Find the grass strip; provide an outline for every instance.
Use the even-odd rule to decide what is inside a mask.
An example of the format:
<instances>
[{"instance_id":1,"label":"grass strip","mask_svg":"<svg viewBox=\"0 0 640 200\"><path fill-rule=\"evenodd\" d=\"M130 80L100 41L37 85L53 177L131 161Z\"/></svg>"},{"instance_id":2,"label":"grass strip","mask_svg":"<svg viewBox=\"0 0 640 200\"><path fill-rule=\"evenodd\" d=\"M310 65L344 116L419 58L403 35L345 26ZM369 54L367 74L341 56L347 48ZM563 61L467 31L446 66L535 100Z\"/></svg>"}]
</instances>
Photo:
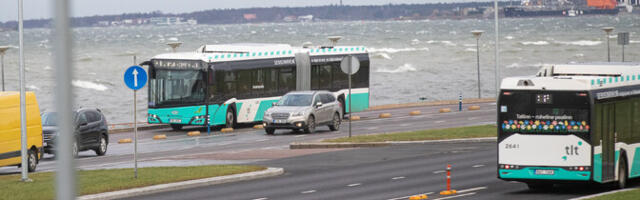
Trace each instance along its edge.
<instances>
[{"instance_id":1,"label":"grass strip","mask_svg":"<svg viewBox=\"0 0 640 200\"><path fill-rule=\"evenodd\" d=\"M334 142L338 143L347 142L352 142L356 143L365 142L375 142L398 141L416 141L431 140L454 139L468 138L489 137L495 137L497 133L497 129L495 125L483 125L479 126L474 126L453 128L441 129L437 129L416 131L392 133L379 134L363 135L357 136L332 139L323 140L323 142Z\"/></svg>"},{"instance_id":2,"label":"grass strip","mask_svg":"<svg viewBox=\"0 0 640 200\"><path fill-rule=\"evenodd\" d=\"M636 199L640 199L640 189L636 189L634 190L633 190L611 194L591 198L588 200L623 200Z\"/></svg>"},{"instance_id":3,"label":"grass strip","mask_svg":"<svg viewBox=\"0 0 640 200\"><path fill-rule=\"evenodd\" d=\"M228 175L257 171L266 169L265 167L255 166L221 165L216 165L212 166L169 167L161 167L139 168L137 180L133 178L133 169L114 169L82 171L77 172L78 182L77 192L81 195L94 194L141 187L176 182ZM0 176L0 199L6 198L20 200L29 200L54 199L55 191L54 183L55 173L51 172L42 172L28 175L34 182L20 182L20 174Z\"/></svg>"}]
</instances>

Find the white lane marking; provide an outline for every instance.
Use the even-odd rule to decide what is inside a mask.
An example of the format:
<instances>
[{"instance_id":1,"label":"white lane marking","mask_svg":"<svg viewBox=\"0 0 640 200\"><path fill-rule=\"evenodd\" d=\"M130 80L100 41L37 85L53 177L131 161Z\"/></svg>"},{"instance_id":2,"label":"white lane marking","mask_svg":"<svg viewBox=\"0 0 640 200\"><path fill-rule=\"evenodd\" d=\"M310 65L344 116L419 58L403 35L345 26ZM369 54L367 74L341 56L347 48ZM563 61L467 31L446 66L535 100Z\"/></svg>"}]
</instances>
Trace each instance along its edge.
<instances>
[{"instance_id":1,"label":"white lane marking","mask_svg":"<svg viewBox=\"0 0 640 200\"><path fill-rule=\"evenodd\" d=\"M252 199L255 200L268 200L268 198L264 197L262 198Z\"/></svg>"},{"instance_id":2,"label":"white lane marking","mask_svg":"<svg viewBox=\"0 0 640 200\"><path fill-rule=\"evenodd\" d=\"M482 167L486 166L484 165L479 164L481 165L477 165L471 166L474 168Z\"/></svg>"},{"instance_id":3,"label":"white lane marking","mask_svg":"<svg viewBox=\"0 0 640 200\"><path fill-rule=\"evenodd\" d=\"M468 193L464 194L452 196L450 196L434 199L435 200L439 200L450 199L459 197L468 196L476 194L477 193Z\"/></svg>"},{"instance_id":4,"label":"white lane marking","mask_svg":"<svg viewBox=\"0 0 640 200\"><path fill-rule=\"evenodd\" d=\"M433 123L444 123L446 121L436 121Z\"/></svg>"},{"instance_id":5,"label":"white lane marking","mask_svg":"<svg viewBox=\"0 0 640 200\"><path fill-rule=\"evenodd\" d=\"M447 171L441 170L437 171L432 172L435 174L443 173Z\"/></svg>"},{"instance_id":6,"label":"white lane marking","mask_svg":"<svg viewBox=\"0 0 640 200\"><path fill-rule=\"evenodd\" d=\"M301 194L307 194L314 193L317 191L315 190L309 190L307 191L302 191Z\"/></svg>"},{"instance_id":7,"label":"white lane marking","mask_svg":"<svg viewBox=\"0 0 640 200\"><path fill-rule=\"evenodd\" d=\"M468 118L466 119L472 121L480 118L476 117L469 117L471 118Z\"/></svg>"},{"instance_id":8,"label":"white lane marking","mask_svg":"<svg viewBox=\"0 0 640 200\"><path fill-rule=\"evenodd\" d=\"M362 184L360 183L353 183L355 184L350 184L346 186L348 187L354 187L359 186Z\"/></svg>"},{"instance_id":9,"label":"white lane marking","mask_svg":"<svg viewBox=\"0 0 640 200\"><path fill-rule=\"evenodd\" d=\"M297 137L305 137L307 135L297 135L293 137L299 138Z\"/></svg>"},{"instance_id":10,"label":"white lane marking","mask_svg":"<svg viewBox=\"0 0 640 200\"><path fill-rule=\"evenodd\" d=\"M425 194L423 195L429 195L433 194L433 192L429 192L427 193L417 194L408 196L395 198L389 199L387 200L396 200L407 199L411 197L412 196L421 195Z\"/></svg>"},{"instance_id":11,"label":"white lane marking","mask_svg":"<svg viewBox=\"0 0 640 200\"><path fill-rule=\"evenodd\" d=\"M268 139L259 139L261 140L256 140L256 142L262 142L270 140Z\"/></svg>"},{"instance_id":12,"label":"white lane marking","mask_svg":"<svg viewBox=\"0 0 640 200\"><path fill-rule=\"evenodd\" d=\"M480 190L487 189L487 187L475 187L477 188L473 188L462 190L458 190L457 192L459 193L463 193L475 191Z\"/></svg>"},{"instance_id":13,"label":"white lane marking","mask_svg":"<svg viewBox=\"0 0 640 200\"><path fill-rule=\"evenodd\" d=\"M393 177L392 180L396 180L403 179L406 177L400 176L398 177Z\"/></svg>"},{"instance_id":14,"label":"white lane marking","mask_svg":"<svg viewBox=\"0 0 640 200\"><path fill-rule=\"evenodd\" d=\"M377 127L368 127L370 128L366 128L366 130L375 130L379 128Z\"/></svg>"},{"instance_id":15,"label":"white lane marking","mask_svg":"<svg viewBox=\"0 0 640 200\"><path fill-rule=\"evenodd\" d=\"M410 126L412 124L408 124L407 123L403 124L399 125L399 126L404 127Z\"/></svg>"}]
</instances>

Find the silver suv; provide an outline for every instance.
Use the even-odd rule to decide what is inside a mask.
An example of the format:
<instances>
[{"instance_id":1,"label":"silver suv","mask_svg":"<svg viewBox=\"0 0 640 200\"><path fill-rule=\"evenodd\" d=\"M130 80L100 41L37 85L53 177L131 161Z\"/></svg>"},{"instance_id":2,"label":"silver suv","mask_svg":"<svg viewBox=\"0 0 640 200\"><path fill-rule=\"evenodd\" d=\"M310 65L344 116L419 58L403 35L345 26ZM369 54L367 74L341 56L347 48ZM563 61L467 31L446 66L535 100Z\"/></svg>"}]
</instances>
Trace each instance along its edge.
<instances>
[{"instance_id":1,"label":"silver suv","mask_svg":"<svg viewBox=\"0 0 640 200\"><path fill-rule=\"evenodd\" d=\"M303 129L305 133L313 133L316 127L322 125L328 125L331 131L338 131L342 117L342 109L340 104L332 93L325 91L297 91L288 93L281 98L273 107L265 111L263 121L263 125L267 134L273 134L276 129L291 129L295 131Z\"/></svg>"}]
</instances>

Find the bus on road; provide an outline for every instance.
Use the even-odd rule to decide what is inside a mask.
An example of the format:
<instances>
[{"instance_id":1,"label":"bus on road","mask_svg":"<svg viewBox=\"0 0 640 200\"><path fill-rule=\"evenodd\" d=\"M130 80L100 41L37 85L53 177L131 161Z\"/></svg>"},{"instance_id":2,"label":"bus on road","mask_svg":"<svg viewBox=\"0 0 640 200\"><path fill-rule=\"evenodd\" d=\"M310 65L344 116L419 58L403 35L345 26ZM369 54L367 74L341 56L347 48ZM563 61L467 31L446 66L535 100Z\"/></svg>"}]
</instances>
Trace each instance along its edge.
<instances>
[{"instance_id":1,"label":"bus on road","mask_svg":"<svg viewBox=\"0 0 640 200\"><path fill-rule=\"evenodd\" d=\"M517 181L526 183L530 189L539 189L552 187L556 183L589 182L604 183L615 182L619 188L624 188L628 179L640 177L640 63L593 63L585 64L548 65L542 67L536 76L505 78L502 83L497 104L498 116L498 178L509 181Z\"/></svg>"},{"instance_id":2,"label":"bus on road","mask_svg":"<svg viewBox=\"0 0 640 200\"><path fill-rule=\"evenodd\" d=\"M228 44L224 45L204 45L193 52L161 54L142 64L149 67L148 118L149 124L169 124L176 131L186 125L234 127L238 123L262 123L264 112L283 95L293 90L327 90L333 92L345 111L350 110L345 103L352 97L352 112L363 111L369 107L369 57L365 47L352 46L293 47L286 44ZM348 96L348 76L340 70L340 63L345 56L355 56L360 62L360 70L352 76L352 95Z\"/></svg>"}]
</instances>

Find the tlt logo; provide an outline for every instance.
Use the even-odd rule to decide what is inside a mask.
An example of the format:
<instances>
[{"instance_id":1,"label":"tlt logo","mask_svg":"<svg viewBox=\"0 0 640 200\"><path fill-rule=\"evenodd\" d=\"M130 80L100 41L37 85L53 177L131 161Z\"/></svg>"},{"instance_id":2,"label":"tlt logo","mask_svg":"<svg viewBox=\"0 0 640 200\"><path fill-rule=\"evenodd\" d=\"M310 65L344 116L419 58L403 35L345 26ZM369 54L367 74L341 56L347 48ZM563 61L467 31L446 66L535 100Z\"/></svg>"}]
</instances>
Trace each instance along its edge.
<instances>
[{"instance_id":1,"label":"tlt logo","mask_svg":"<svg viewBox=\"0 0 640 200\"><path fill-rule=\"evenodd\" d=\"M570 145L565 147L566 155L579 155L578 151L579 149L579 147L578 146Z\"/></svg>"}]
</instances>

